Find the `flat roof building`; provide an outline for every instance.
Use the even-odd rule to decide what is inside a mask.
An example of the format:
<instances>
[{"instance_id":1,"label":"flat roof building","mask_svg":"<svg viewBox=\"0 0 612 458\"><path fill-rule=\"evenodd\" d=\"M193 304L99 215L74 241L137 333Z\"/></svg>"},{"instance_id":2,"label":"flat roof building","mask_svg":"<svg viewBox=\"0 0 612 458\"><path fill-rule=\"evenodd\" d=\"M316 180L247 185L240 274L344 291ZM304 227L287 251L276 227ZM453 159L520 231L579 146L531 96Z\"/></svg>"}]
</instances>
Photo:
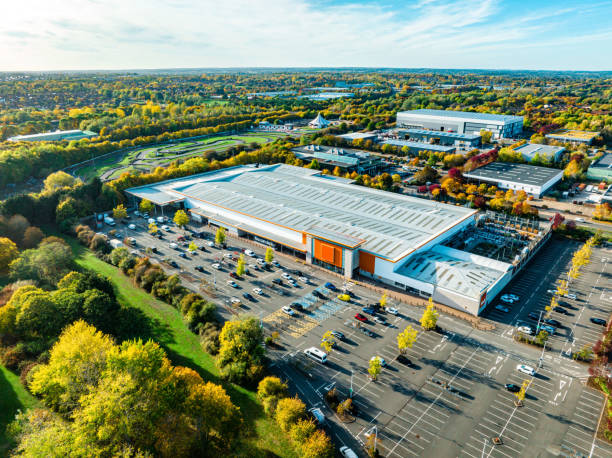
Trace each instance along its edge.
<instances>
[{"instance_id":1,"label":"flat roof building","mask_svg":"<svg viewBox=\"0 0 612 458\"><path fill-rule=\"evenodd\" d=\"M351 278L360 275L390 285L476 315L498 294L513 275L513 265L441 245L475 226L477 210L355 185L351 180L323 175L319 171L281 164L266 166L240 166L129 189L125 191L132 201L147 199L162 207L170 206L189 209L194 220L227 228L229 233L254 240L300 257L311 263Z\"/></svg>"},{"instance_id":2,"label":"flat roof building","mask_svg":"<svg viewBox=\"0 0 612 458\"><path fill-rule=\"evenodd\" d=\"M561 129L546 135L546 138L553 140L575 144L585 144L590 145L592 142L600 133L596 132L584 131L576 130Z\"/></svg>"},{"instance_id":3,"label":"flat roof building","mask_svg":"<svg viewBox=\"0 0 612 458\"><path fill-rule=\"evenodd\" d=\"M420 109L416 110L397 112L396 127L400 128L419 129L460 133L461 134L480 134L480 130L486 130L491 132L494 139L515 137L521 133L523 128L523 116L518 116L491 114L485 113L443 110Z\"/></svg>"},{"instance_id":4,"label":"flat roof building","mask_svg":"<svg viewBox=\"0 0 612 458\"><path fill-rule=\"evenodd\" d=\"M464 177L480 182L488 183L496 186L500 189L511 189L515 191L522 190L529 194L539 197L561 180L563 176L563 170L551 168L534 166L525 164L498 162L493 162L469 172L463 173Z\"/></svg>"},{"instance_id":5,"label":"flat roof building","mask_svg":"<svg viewBox=\"0 0 612 458\"><path fill-rule=\"evenodd\" d=\"M23 141L27 142L44 141L62 141L79 140L85 138L92 138L98 136L95 132L78 130L70 130L64 131L56 130L58 131L26 135L21 135L8 138L8 141L18 142Z\"/></svg>"},{"instance_id":6,"label":"flat roof building","mask_svg":"<svg viewBox=\"0 0 612 458\"><path fill-rule=\"evenodd\" d=\"M480 133L466 134L454 132L425 130L423 129L398 129L398 133L401 138L414 141L421 142L433 143L445 146L470 147L477 147L481 145L481 137Z\"/></svg>"},{"instance_id":7,"label":"flat roof building","mask_svg":"<svg viewBox=\"0 0 612 458\"><path fill-rule=\"evenodd\" d=\"M381 156L369 153L369 152L352 149L334 147L319 145L309 145L305 146L299 146L292 149L295 156L301 159L310 161L316 158L319 164L329 169L338 167L344 172L364 174L372 175L382 170L385 165L382 160Z\"/></svg>"},{"instance_id":8,"label":"flat roof building","mask_svg":"<svg viewBox=\"0 0 612 458\"><path fill-rule=\"evenodd\" d=\"M564 151L565 153L565 148L551 145L547 145L530 143L527 143L514 148L515 152L519 152L526 161L531 161L538 156L541 158L545 158L552 162L558 162L561 158Z\"/></svg>"},{"instance_id":9,"label":"flat roof building","mask_svg":"<svg viewBox=\"0 0 612 458\"><path fill-rule=\"evenodd\" d=\"M407 140L403 140L389 139L382 142L383 144L387 144L401 148L405 146L408 147L410 153L417 154L421 151L430 151L439 152L447 154L451 154L456 151L456 147L452 146L446 146L424 142L420 142Z\"/></svg>"},{"instance_id":10,"label":"flat roof building","mask_svg":"<svg viewBox=\"0 0 612 458\"><path fill-rule=\"evenodd\" d=\"M597 181L606 180L612 182L612 153L604 153L601 158L596 161L590 165L587 171L587 178L591 180L599 180Z\"/></svg>"},{"instance_id":11,"label":"flat roof building","mask_svg":"<svg viewBox=\"0 0 612 458\"><path fill-rule=\"evenodd\" d=\"M342 138L349 141L356 140L365 140L363 141L369 140L373 141L377 140L378 136L376 133L370 132L353 132L351 133L350 133L338 135L339 138Z\"/></svg>"}]
</instances>

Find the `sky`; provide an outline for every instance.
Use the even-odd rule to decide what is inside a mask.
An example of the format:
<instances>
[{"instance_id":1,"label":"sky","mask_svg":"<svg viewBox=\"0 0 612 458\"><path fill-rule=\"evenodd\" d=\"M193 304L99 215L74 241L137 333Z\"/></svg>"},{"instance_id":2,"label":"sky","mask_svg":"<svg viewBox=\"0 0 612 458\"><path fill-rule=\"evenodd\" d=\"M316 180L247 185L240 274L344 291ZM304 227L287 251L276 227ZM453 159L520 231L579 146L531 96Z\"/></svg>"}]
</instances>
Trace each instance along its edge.
<instances>
[{"instance_id":1,"label":"sky","mask_svg":"<svg viewBox=\"0 0 612 458\"><path fill-rule=\"evenodd\" d=\"M0 28L0 71L14 71L234 67L363 67L579 70L612 70L612 0L556 0L387 0L18 0L2 0Z\"/></svg>"}]
</instances>

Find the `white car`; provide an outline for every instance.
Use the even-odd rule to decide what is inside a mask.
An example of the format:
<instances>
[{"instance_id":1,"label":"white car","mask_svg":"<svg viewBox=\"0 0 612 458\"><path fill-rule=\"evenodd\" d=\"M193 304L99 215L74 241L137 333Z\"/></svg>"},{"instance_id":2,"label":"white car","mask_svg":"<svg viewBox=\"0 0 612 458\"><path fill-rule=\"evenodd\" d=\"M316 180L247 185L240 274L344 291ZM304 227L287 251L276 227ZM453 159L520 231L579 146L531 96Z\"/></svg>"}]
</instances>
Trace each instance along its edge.
<instances>
[{"instance_id":1,"label":"white car","mask_svg":"<svg viewBox=\"0 0 612 458\"><path fill-rule=\"evenodd\" d=\"M218 270L222 269L221 268L221 265L218 263L214 263L213 262L212 267Z\"/></svg>"},{"instance_id":2,"label":"white car","mask_svg":"<svg viewBox=\"0 0 612 458\"><path fill-rule=\"evenodd\" d=\"M295 314L295 313L291 307L287 306L285 306L281 308L282 312L290 316L294 316Z\"/></svg>"},{"instance_id":3,"label":"white car","mask_svg":"<svg viewBox=\"0 0 612 458\"><path fill-rule=\"evenodd\" d=\"M307 277L301 276L300 275L299 280L302 282L308 284L309 280Z\"/></svg>"},{"instance_id":4,"label":"white car","mask_svg":"<svg viewBox=\"0 0 612 458\"><path fill-rule=\"evenodd\" d=\"M370 361L378 360L380 363L381 367L385 367L387 364L384 358L383 358L379 356L373 356Z\"/></svg>"},{"instance_id":5,"label":"white car","mask_svg":"<svg viewBox=\"0 0 612 458\"><path fill-rule=\"evenodd\" d=\"M377 315L376 314L373 318L373 319L376 323L383 324L383 325L387 324L386 320L383 318Z\"/></svg>"},{"instance_id":6,"label":"white car","mask_svg":"<svg viewBox=\"0 0 612 458\"><path fill-rule=\"evenodd\" d=\"M260 288L255 288L254 287L253 292L258 295L262 295L263 294L263 290Z\"/></svg>"},{"instance_id":7,"label":"white car","mask_svg":"<svg viewBox=\"0 0 612 458\"><path fill-rule=\"evenodd\" d=\"M519 326L517 329L518 331L526 334L531 335L533 332L532 328L529 326Z\"/></svg>"},{"instance_id":8,"label":"white car","mask_svg":"<svg viewBox=\"0 0 612 458\"><path fill-rule=\"evenodd\" d=\"M292 276L286 272L283 272L280 276L287 280L293 279L292 278Z\"/></svg>"},{"instance_id":9,"label":"white car","mask_svg":"<svg viewBox=\"0 0 612 458\"><path fill-rule=\"evenodd\" d=\"M136 228L135 224L129 224L128 227L131 230L135 230Z\"/></svg>"},{"instance_id":10,"label":"white car","mask_svg":"<svg viewBox=\"0 0 612 458\"><path fill-rule=\"evenodd\" d=\"M214 242L210 241L208 241L207 244L209 247L213 247L215 246Z\"/></svg>"},{"instance_id":11,"label":"white car","mask_svg":"<svg viewBox=\"0 0 612 458\"><path fill-rule=\"evenodd\" d=\"M162 224L161 229L165 231L169 231L170 229L171 228L167 225L163 225Z\"/></svg>"},{"instance_id":12,"label":"white car","mask_svg":"<svg viewBox=\"0 0 612 458\"><path fill-rule=\"evenodd\" d=\"M358 458L358 456L352 449L347 446L344 446L339 449L340 454L345 458Z\"/></svg>"},{"instance_id":13,"label":"white car","mask_svg":"<svg viewBox=\"0 0 612 458\"><path fill-rule=\"evenodd\" d=\"M155 224L156 222L156 220L152 218L149 218L148 221L149 224Z\"/></svg>"},{"instance_id":14,"label":"white car","mask_svg":"<svg viewBox=\"0 0 612 458\"><path fill-rule=\"evenodd\" d=\"M258 258L256 262L259 264L264 265L266 264L265 260L261 258Z\"/></svg>"},{"instance_id":15,"label":"white car","mask_svg":"<svg viewBox=\"0 0 612 458\"><path fill-rule=\"evenodd\" d=\"M535 371L534 368L531 367L523 364L520 364L516 366L516 370L523 373L528 375L533 376L535 375Z\"/></svg>"},{"instance_id":16,"label":"white car","mask_svg":"<svg viewBox=\"0 0 612 458\"><path fill-rule=\"evenodd\" d=\"M584 223L585 221L585 219L583 218L578 217L580 218L575 218L574 221L580 223Z\"/></svg>"},{"instance_id":17,"label":"white car","mask_svg":"<svg viewBox=\"0 0 612 458\"><path fill-rule=\"evenodd\" d=\"M227 253L223 254L224 259L225 258L229 258L227 259L233 258L233 255L230 253Z\"/></svg>"},{"instance_id":18,"label":"white car","mask_svg":"<svg viewBox=\"0 0 612 458\"><path fill-rule=\"evenodd\" d=\"M390 314L393 315L398 315L399 312L398 309L397 309L393 307L389 307L387 308L384 309Z\"/></svg>"},{"instance_id":19,"label":"white car","mask_svg":"<svg viewBox=\"0 0 612 458\"><path fill-rule=\"evenodd\" d=\"M232 304L239 304L241 302L238 298L232 297L230 300Z\"/></svg>"},{"instance_id":20,"label":"white car","mask_svg":"<svg viewBox=\"0 0 612 458\"><path fill-rule=\"evenodd\" d=\"M556 291L554 290L549 289L548 291L547 289L547 293L550 294L555 295L556 293Z\"/></svg>"},{"instance_id":21,"label":"white car","mask_svg":"<svg viewBox=\"0 0 612 458\"><path fill-rule=\"evenodd\" d=\"M495 309L502 312L507 313L509 313L510 310L506 307L500 304L499 304L495 306Z\"/></svg>"},{"instance_id":22,"label":"white car","mask_svg":"<svg viewBox=\"0 0 612 458\"><path fill-rule=\"evenodd\" d=\"M255 256L255 252L254 252L251 250L248 249L243 252L248 256L253 257Z\"/></svg>"},{"instance_id":23,"label":"white car","mask_svg":"<svg viewBox=\"0 0 612 458\"><path fill-rule=\"evenodd\" d=\"M515 302L516 301L514 298L507 294L503 295L500 297L501 301L511 304Z\"/></svg>"},{"instance_id":24,"label":"white car","mask_svg":"<svg viewBox=\"0 0 612 458\"><path fill-rule=\"evenodd\" d=\"M227 280L227 284L232 287L234 288L238 288L238 286L233 280L229 280L228 282Z\"/></svg>"},{"instance_id":25,"label":"white car","mask_svg":"<svg viewBox=\"0 0 612 458\"><path fill-rule=\"evenodd\" d=\"M564 297L574 300L578 299L576 295L572 293L567 293L569 294L565 294Z\"/></svg>"}]
</instances>

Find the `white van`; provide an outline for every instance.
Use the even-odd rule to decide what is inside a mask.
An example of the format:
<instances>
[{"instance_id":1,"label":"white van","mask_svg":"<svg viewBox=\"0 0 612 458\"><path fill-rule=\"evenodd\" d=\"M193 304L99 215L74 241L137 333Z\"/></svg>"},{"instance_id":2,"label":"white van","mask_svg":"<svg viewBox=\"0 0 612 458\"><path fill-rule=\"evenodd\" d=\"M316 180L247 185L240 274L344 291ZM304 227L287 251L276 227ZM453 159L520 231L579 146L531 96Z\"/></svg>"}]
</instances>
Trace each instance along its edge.
<instances>
[{"instance_id":1,"label":"white van","mask_svg":"<svg viewBox=\"0 0 612 458\"><path fill-rule=\"evenodd\" d=\"M164 223L165 221L164 217L162 216L158 217L157 218L157 222L160 223Z\"/></svg>"},{"instance_id":2,"label":"white van","mask_svg":"<svg viewBox=\"0 0 612 458\"><path fill-rule=\"evenodd\" d=\"M341 455L345 458L358 458L358 455L351 449L347 446L344 446L339 449Z\"/></svg>"},{"instance_id":3,"label":"white van","mask_svg":"<svg viewBox=\"0 0 612 458\"><path fill-rule=\"evenodd\" d=\"M304 352L310 358L323 364L325 364L327 360L327 354L321 350L315 347L312 347L305 349Z\"/></svg>"}]
</instances>

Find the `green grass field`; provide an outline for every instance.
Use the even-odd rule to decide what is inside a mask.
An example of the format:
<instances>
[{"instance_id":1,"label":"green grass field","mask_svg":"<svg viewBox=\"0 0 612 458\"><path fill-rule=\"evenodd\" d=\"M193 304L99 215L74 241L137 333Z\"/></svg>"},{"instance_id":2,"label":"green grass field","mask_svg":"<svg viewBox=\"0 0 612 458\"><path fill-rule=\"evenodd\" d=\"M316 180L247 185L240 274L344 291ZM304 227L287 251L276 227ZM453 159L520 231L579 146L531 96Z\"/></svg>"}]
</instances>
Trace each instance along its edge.
<instances>
[{"instance_id":1,"label":"green grass field","mask_svg":"<svg viewBox=\"0 0 612 458\"><path fill-rule=\"evenodd\" d=\"M198 372L204 380L223 384L234 403L238 405L242 411L245 424L243 439L238 448L233 450L234 456L263 457L274 456L297 457L286 437L274 422L266 416L254 392L231 384L222 383L219 378L219 373L212 356L206 353L201 347L198 337L188 330L179 311L167 304L156 299L141 289L134 286L129 278L125 276L116 268L96 258L92 252L80 246L75 239L65 237L75 252L77 263L83 267L91 269L110 277L116 288L118 300L125 306L133 307L141 310L150 321L153 337L167 352L174 364L190 367Z\"/></svg>"},{"instance_id":2,"label":"green grass field","mask_svg":"<svg viewBox=\"0 0 612 458\"><path fill-rule=\"evenodd\" d=\"M18 410L24 411L28 409L39 405L38 400L31 395L21 384L18 376L13 373L0 364L0 456L7 456L6 452L13 445L6 433L6 427L14 418Z\"/></svg>"}]
</instances>

